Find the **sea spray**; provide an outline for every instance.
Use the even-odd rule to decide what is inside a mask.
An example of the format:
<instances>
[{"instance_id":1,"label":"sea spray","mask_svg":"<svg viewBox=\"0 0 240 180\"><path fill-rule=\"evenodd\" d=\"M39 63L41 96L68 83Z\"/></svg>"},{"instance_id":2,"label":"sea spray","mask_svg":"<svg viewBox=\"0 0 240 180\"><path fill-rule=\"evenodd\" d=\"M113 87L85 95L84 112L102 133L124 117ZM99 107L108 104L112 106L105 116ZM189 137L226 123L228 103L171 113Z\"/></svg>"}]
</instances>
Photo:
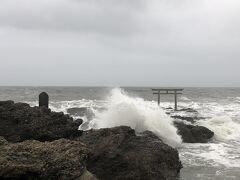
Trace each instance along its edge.
<instances>
[{"instance_id":1,"label":"sea spray","mask_svg":"<svg viewBox=\"0 0 240 180\"><path fill-rule=\"evenodd\" d=\"M177 130L172 123L172 119L165 114L165 113L155 102L145 101L142 98L132 97L128 96L122 89L116 88L111 91L110 95L107 99L107 110L102 112L97 112L95 117L90 123L90 128L102 128L118 126L123 125L129 126L137 132L142 132L147 130L151 131L161 138L164 142L170 145L175 147L180 145L182 141L180 136L177 134Z\"/></svg>"},{"instance_id":2,"label":"sea spray","mask_svg":"<svg viewBox=\"0 0 240 180\"><path fill-rule=\"evenodd\" d=\"M230 117L226 116L217 116L210 119L209 119L198 121L198 124L206 127L213 131L215 135L215 139L219 141L238 140L239 140L240 136L240 131L239 133L240 125L240 124L233 121Z\"/></svg>"}]
</instances>

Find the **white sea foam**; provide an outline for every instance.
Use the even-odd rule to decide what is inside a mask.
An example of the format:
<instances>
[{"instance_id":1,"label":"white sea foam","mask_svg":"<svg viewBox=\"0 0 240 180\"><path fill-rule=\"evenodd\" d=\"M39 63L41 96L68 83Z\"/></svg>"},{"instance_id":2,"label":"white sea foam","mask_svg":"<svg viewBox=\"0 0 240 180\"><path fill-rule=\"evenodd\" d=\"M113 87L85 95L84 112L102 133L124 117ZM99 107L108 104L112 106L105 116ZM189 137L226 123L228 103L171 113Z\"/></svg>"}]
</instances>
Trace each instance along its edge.
<instances>
[{"instance_id":1,"label":"white sea foam","mask_svg":"<svg viewBox=\"0 0 240 180\"><path fill-rule=\"evenodd\" d=\"M205 175L207 169L209 168L226 169L231 171L233 168L240 169L240 157L239 153L240 145L240 97L236 97L231 95L229 99L225 97L218 99L206 98L200 95L198 99L191 98L189 100L183 96L179 97L178 108L191 108L198 111L198 113L194 113L182 111L176 112L171 115L196 116L208 118L203 120L198 120L196 124L204 126L214 131L216 140L212 142L204 144L198 144L184 143L178 148L180 157L181 160L185 169L190 168L190 171L196 167L197 171L201 174L202 171L203 173L202 179L207 179ZM108 99L103 100L85 99L66 101L50 101L50 108L54 111L61 111L67 114L67 109L74 107L86 107L92 110L97 117L93 121L90 128L110 127L120 125L129 125L137 131L151 130L167 143L173 145L175 145L181 142L180 137L176 134L176 129L172 126L171 119L158 107L156 102L146 101L140 98L134 98L129 96L119 89L114 89ZM161 107L165 108L170 107L174 107L174 102L171 100L161 102ZM84 121L85 129L89 128L88 123L92 121L86 117L80 117L74 116L74 118L82 118ZM39 103L35 101L33 102L28 102L32 107ZM233 178L229 178L224 174L219 179L225 178L226 179L235 179ZM217 170L216 174L220 174Z\"/></svg>"},{"instance_id":2,"label":"white sea foam","mask_svg":"<svg viewBox=\"0 0 240 180\"><path fill-rule=\"evenodd\" d=\"M239 104L240 97L234 98L228 104L224 101L213 101L200 99L195 101L189 100L183 97L178 103L179 109L184 108L191 108L198 111L200 117L214 117L197 121L197 124L204 126L214 131L216 141L205 144L189 144L183 143L179 149L181 161L182 161L185 167L201 166L212 167L240 168L240 158L239 154L240 144L240 118L240 102ZM130 126L137 131L151 130L167 143L173 146L175 146L181 143L181 139L176 132L176 128L172 125L172 121L165 113L162 109L158 107L156 102L146 101L140 98L131 97L120 89L114 89L106 100L83 99L66 101L50 101L50 108L54 111L61 111L67 114L67 109L75 107L85 107L91 109L94 113L96 117L93 120L86 117L82 117L74 116L74 118L81 118L85 121L83 129L92 128L111 127L121 125L125 125ZM194 113L180 111L172 114L187 116L195 116ZM161 102L161 106L166 108L174 106L174 102L171 101L167 102ZM33 102L28 102L31 106L35 106L39 103L35 101ZM90 128L88 125L90 121Z\"/></svg>"},{"instance_id":3,"label":"white sea foam","mask_svg":"<svg viewBox=\"0 0 240 180\"><path fill-rule=\"evenodd\" d=\"M237 140L240 138L240 124L233 121L230 117L226 116L218 116L220 117L216 117L209 119L198 121L198 124L206 127L213 131L215 134L215 138L220 141Z\"/></svg>"},{"instance_id":4,"label":"white sea foam","mask_svg":"<svg viewBox=\"0 0 240 180\"><path fill-rule=\"evenodd\" d=\"M168 117L162 109L157 106L155 102L145 101L141 98L136 98L128 96L123 90L117 88L112 90L111 94L107 100L107 110L103 112L97 113L95 118L90 124L92 128L98 128L111 127L123 125L129 126L134 129L138 132L143 132L141 131L149 130L153 132L157 135L166 143L172 146L177 146L181 144L181 137L177 134L177 130L172 123L172 119Z\"/></svg>"},{"instance_id":5,"label":"white sea foam","mask_svg":"<svg viewBox=\"0 0 240 180\"><path fill-rule=\"evenodd\" d=\"M240 166L239 149L240 148L239 144L235 144L219 143L208 143L206 144L184 144L181 149L179 149L180 153L180 157L183 162L185 166L197 166L216 167L223 166L227 168L239 168Z\"/></svg>"},{"instance_id":6,"label":"white sea foam","mask_svg":"<svg viewBox=\"0 0 240 180\"><path fill-rule=\"evenodd\" d=\"M187 101L191 101L189 98L185 96L181 96L180 99L180 100Z\"/></svg>"}]
</instances>

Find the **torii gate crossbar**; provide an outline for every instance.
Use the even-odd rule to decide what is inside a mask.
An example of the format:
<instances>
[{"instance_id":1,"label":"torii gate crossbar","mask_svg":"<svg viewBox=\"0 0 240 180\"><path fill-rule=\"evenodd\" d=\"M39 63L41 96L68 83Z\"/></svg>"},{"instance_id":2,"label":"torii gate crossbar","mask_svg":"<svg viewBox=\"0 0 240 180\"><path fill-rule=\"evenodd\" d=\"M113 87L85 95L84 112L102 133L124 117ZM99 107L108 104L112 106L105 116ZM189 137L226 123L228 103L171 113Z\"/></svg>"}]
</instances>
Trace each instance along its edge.
<instances>
[{"instance_id":1,"label":"torii gate crossbar","mask_svg":"<svg viewBox=\"0 0 240 180\"><path fill-rule=\"evenodd\" d=\"M173 89L175 88L171 89L169 89L163 88L165 89L161 88L159 89L157 88L153 89L152 90L154 95L158 95L158 105L160 105L160 95L164 95L168 94L170 95L174 95L175 105L175 106L174 110L177 111L177 96L178 94L182 94L182 91L185 89Z\"/></svg>"}]
</instances>

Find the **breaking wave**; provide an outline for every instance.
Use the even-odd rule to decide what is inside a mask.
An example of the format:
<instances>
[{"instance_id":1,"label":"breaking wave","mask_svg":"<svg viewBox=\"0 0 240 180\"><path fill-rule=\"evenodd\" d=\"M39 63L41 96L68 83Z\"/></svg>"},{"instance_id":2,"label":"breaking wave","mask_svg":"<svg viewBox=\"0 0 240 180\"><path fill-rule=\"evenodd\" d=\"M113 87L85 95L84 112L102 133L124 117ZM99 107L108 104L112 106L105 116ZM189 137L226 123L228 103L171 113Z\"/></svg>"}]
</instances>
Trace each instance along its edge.
<instances>
[{"instance_id":1,"label":"breaking wave","mask_svg":"<svg viewBox=\"0 0 240 180\"><path fill-rule=\"evenodd\" d=\"M100 112L96 112L95 117L90 123L90 128L102 128L118 126L123 125L129 126L137 132L142 132L147 130L151 131L161 138L164 142L170 145L175 147L180 145L182 141L180 136L177 134L177 130L172 123L172 119L165 114L165 113L155 102L147 101L141 98L131 97L125 92L122 89L116 88L112 90L110 95L107 99L106 111Z\"/></svg>"},{"instance_id":2,"label":"breaking wave","mask_svg":"<svg viewBox=\"0 0 240 180\"><path fill-rule=\"evenodd\" d=\"M213 131L215 135L215 139L220 141L237 140L240 138L240 134L239 130L240 128L240 124L235 122L228 116L218 116L210 119L204 120L199 121L198 124L206 127Z\"/></svg>"}]
</instances>

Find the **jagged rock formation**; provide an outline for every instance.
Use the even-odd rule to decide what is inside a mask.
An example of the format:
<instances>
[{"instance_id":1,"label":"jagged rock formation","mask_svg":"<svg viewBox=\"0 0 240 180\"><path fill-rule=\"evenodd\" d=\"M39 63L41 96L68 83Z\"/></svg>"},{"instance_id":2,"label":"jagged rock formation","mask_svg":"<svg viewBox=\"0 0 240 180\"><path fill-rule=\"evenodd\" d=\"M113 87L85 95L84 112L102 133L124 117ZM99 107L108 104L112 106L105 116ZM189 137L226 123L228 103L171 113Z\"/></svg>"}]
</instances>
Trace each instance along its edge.
<instances>
[{"instance_id":1,"label":"jagged rock formation","mask_svg":"<svg viewBox=\"0 0 240 180\"><path fill-rule=\"evenodd\" d=\"M137 136L131 128L124 126L83 132L78 130L81 121L75 121L69 116L62 113L51 112L50 109L43 107L31 107L27 104L23 103L15 103L12 101L2 101L0 104L0 137L0 155L0 179L77 179L81 180L110 179L112 180L117 179L154 179L158 180L165 179L173 180L177 179L180 170L182 166L178 154L177 150L165 144L151 132L145 132Z\"/></svg>"},{"instance_id":2,"label":"jagged rock formation","mask_svg":"<svg viewBox=\"0 0 240 180\"><path fill-rule=\"evenodd\" d=\"M92 180L96 179L95 176L88 172L86 168L86 162L89 153L89 149L84 144L80 142L63 139L58 140L51 142L41 142L33 140L29 141L25 141L20 143L8 143L4 138L0 137L0 179L24 179L28 180L33 179L47 179L51 180L60 179L77 179Z\"/></svg>"},{"instance_id":3,"label":"jagged rock formation","mask_svg":"<svg viewBox=\"0 0 240 180\"><path fill-rule=\"evenodd\" d=\"M149 179L153 180L170 179L177 179L177 176L182 166L178 154L177 150L172 148L165 144L156 136L151 132L145 132L138 136L135 135L135 131L129 127L121 126L122 127L109 128L84 132L82 136L77 139L86 144L91 150L91 155L87 162L87 166L88 170L96 175L100 179Z\"/></svg>"},{"instance_id":4,"label":"jagged rock formation","mask_svg":"<svg viewBox=\"0 0 240 180\"><path fill-rule=\"evenodd\" d=\"M172 111L173 115L169 111L170 117L174 119L174 124L175 126L178 130L178 134L181 135L183 142L188 143L206 143L210 141L213 137L214 136L214 132L205 127L196 125L196 123L198 120L205 119L204 117L199 116L199 114L196 110L189 108L184 108L177 111L181 111L187 114L183 115L177 115L173 113Z\"/></svg>"},{"instance_id":5,"label":"jagged rock formation","mask_svg":"<svg viewBox=\"0 0 240 180\"><path fill-rule=\"evenodd\" d=\"M44 107L31 107L25 103L15 103L12 101L0 101L0 136L5 137L8 141L13 142L21 142L21 141L33 139L41 141L49 141L58 139L63 138L68 138L81 135L82 131L77 130L80 125L78 121L75 123L71 117L60 112L60 113L55 112L51 112L51 110Z\"/></svg>"},{"instance_id":6,"label":"jagged rock formation","mask_svg":"<svg viewBox=\"0 0 240 180\"><path fill-rule=\"evenodd\" d=\"M179 135L181 135L183 142L188 143L206 143L214 136L214 132L213 132L207 128L202 126L189 125L185 124L182 122L174 122L174 125L177 127Z\"/></svg>"}]
</instances>

